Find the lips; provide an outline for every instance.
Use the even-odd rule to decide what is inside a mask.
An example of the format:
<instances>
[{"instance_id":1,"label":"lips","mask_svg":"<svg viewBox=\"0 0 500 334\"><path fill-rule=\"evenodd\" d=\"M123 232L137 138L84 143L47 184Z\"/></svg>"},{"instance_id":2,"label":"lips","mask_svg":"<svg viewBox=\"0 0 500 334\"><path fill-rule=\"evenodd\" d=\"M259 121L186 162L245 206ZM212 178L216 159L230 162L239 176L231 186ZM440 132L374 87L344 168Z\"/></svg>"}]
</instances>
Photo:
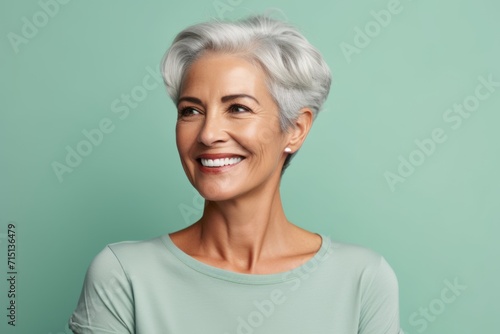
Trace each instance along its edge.
<instances>
[{"instance_id":1,"label":"lips","mask_svg":"<svg viewBox=\"0 0 500 334\"><path fill-rule=\"evenodd\" d=\"M206 167L221 167L231 165L233 165L241 161L243 159L240 157L235 157L233 158L210 159L200 159L201 164Z\"/></svg>"},{"instance_id":2,"label":"lips","mask_svg":"<svg viewBox=\"0 0 500 334\"><path fill-rule=\"evenodd\" d=\"M196 160L205 168L219 168L234 165L242 161L245 157L239 155L226 153L219 153L217 154L202 154L198 156Z\"/></svg>"}]
</instances>

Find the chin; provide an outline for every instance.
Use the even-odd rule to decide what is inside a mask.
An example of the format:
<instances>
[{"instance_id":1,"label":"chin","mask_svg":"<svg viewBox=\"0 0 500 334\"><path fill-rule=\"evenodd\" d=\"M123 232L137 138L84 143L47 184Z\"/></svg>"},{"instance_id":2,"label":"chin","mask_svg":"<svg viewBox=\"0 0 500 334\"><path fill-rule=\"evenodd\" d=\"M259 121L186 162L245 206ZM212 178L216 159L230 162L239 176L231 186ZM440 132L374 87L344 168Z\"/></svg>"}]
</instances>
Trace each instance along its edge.
<instances>
[{"instance_id":1,"label":"chin","mask_svg":"<svg viewBox=\"0 0 500 334\"><path fill-rule=\"evenodd\" d=\"M194 186L202 197L206 200L211 201L221 201L225 200L230 199L234 197L234 193L226 186L219 185L215 184L194 184Z\"/></svg>"}]
</instances>

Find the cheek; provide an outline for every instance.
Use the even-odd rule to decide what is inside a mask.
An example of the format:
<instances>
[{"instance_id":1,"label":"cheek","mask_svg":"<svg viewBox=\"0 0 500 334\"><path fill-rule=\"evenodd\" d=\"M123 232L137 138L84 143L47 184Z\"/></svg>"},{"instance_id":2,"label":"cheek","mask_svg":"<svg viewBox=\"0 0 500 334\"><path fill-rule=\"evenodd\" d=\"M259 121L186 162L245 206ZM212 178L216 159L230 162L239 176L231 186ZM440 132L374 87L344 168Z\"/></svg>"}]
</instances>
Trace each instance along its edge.
<instances>
[{"instance_id":1,"label":"cheek","mask_svg":"<svg viewBox=\"0 0 500 334\"><path fill-rule=\"evenodd\" d=\"M279 131L279 127L271 122L266 121L264 122L257 122L239 127L236 132L241 144L256 155L259 160L266 159L277 156L280 145L283 139L282 133Z\"/></svg>"},{"instance_id":2,"label":"cheek","mask_svg":"<svg viewBox=\"0 0 500 334\"><path fill-rule=\"evenodd\" d=\"M185 142L183 139L183 137L182 132L179 132L176 128L176 144L179 155L182 156L183 152L185 151L183 147Z\"/></svg>"},{"instance_id":3,"label":"cheek","mask_svg":"<svg viewBox=\"0 0 500 334\"><path fill-rule=\"evenodd\" d=\"M248 138L256 145L266 146L276 144L281 138L281 134L279 130L279 126L274 120L267 117L266 118L258 119L243 125L239 128L237 132L246 138Z\"/></svg>"},{"instance_id":4,"label":"cheek","mask_svg":"<svg viewBox=\"0 0 500 334\"><path fill-rule=\"evenodd\" d=\"M176 139L176 145L179 152L180 156L187 154L194 141L196 141L196 133L197 133L195 124L177 124L175 129Z\"/></svg>"}]
</instances>

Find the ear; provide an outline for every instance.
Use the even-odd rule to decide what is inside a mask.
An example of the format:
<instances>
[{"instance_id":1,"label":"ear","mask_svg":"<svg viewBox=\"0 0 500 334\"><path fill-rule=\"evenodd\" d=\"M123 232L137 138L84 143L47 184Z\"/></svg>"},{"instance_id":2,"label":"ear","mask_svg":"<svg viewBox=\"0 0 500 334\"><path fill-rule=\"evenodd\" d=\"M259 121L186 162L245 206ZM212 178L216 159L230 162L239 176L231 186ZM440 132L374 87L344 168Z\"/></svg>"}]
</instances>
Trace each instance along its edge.
<instances>
[{"instance_id":1,"label":"ear","mask_svg":"<svg viewBox=\"0 0 500 334\"><path fill-rule=\"evenodd\" d=\"M292 152L296 152L301 146L308 134L313 122L313 115L312 111L308 108L301 109L297 118L294 123L294 127L289 130L289 137L287 146L291 148Z\"/></svg>"}]
</instances>

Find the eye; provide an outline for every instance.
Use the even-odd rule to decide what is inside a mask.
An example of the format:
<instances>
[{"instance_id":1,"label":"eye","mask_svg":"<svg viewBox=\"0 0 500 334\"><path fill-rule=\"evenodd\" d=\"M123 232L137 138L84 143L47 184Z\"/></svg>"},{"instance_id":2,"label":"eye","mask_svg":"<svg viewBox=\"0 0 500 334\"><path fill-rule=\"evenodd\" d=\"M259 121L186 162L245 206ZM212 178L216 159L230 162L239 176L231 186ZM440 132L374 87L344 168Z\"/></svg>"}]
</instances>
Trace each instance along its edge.
<instances>
[{"instance_id":1,"label":"eye","mask_svg":"<svg viewBox=\"0 0 500 334\"><path fill-rule=\"evenodd\" d=\"M200 114L200 112L194 108L192 107L187 107L179 109L178 114L181 117L189 116L194 115Z\"/></svg>"},{"instance_id":2,"label":"eye","mask_svg":"<svg viewBox=\"0 0 500 334\"><path fill-rule=\"evenodd\" d=\"M239 113L250 112L251 110L251 109L245 106L237 104L234 104L230 106L228 110L233 113Z\"/></svg>"}]
</instances>

